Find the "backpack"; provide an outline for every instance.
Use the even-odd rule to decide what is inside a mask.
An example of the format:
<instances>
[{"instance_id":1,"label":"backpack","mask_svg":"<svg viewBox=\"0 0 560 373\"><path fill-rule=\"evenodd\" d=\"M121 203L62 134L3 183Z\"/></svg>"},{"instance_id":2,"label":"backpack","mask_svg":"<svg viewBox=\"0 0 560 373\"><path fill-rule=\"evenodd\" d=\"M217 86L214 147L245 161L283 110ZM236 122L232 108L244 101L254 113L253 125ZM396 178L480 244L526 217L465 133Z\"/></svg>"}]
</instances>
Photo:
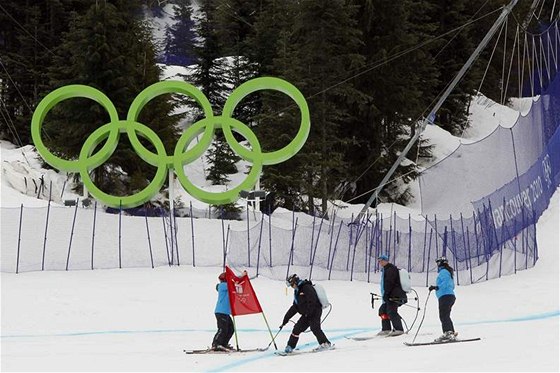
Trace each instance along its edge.
<instances>
[{"instance_id":1,"label":"backpack","mask_svg":"<svg viewBox=\"0 0 560 373\"><path fill-rule=\"evenodd\" d=\"M407 293L411 292L412 288L410 275L407 270L403 269L399 269L399 277L401 285L402 290Z\"/></svg>"},{"instance_id":2,"label":"backpack","mask_svg":"<svg viewBox=\"0 0 560 373\"><path fill-rule=\"evenodd\" d=\"M330 306L330 302L328 300L326 292L324 288L319 284L313 284L313 286L315 290L320 303L323 309L328 308L326 307Z\"/></svg>"}]
</instances>

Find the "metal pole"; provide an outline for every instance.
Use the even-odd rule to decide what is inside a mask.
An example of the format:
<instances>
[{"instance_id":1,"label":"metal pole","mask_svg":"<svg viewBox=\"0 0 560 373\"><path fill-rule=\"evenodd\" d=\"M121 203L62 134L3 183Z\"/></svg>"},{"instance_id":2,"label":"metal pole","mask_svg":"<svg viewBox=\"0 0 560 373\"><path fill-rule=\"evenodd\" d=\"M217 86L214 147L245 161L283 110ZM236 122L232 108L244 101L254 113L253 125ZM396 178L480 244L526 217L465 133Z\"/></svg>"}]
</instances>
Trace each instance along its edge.
<instances>
[{"instance_id":1,"label":"metal pole","mask_svg":"<svg viewBox=\"0 0 560 373\"><path fill-rule=\"evenodd\" d=\"M355 223L360 221L365 213L371 205L378 197L384 186L386 185L396 169L398 167L414 144L419 138L425 129L428 123L433 123L436 113L441 107L449 95L471 66L474 61L485 47L519 0L512 0L508 5L504 7L501 14L464 65L449 85L428 115L420 122L419 127L416 132L378 186L360 212L356 217Z\"/></svg>"},{"instance_id":2,"label":"metal pole","mask_svg":"<svg viewBox=\"0 0 560 373\"><path fill-rule=\"evenodd\" d=\"M66 265L66 271L68 270L69 264L70 255L71 249L72 240L74 232L76 218L78 206L78 202L79 200L77 197L76 201L75 208L72 225L69 243L67 258Z\"/></svg>"},{"instance_id":3,"label":"metal pole","mask_svg":"<svg viewBox=\"0 0 560 373\"><path fill-rule=\"evenodd\" d=\"M23 211L23 202L20 207L20 217L19 221L18 238L17 250L16 267L16 274L19 273L19 260L20 256L21 238L22 219Z\"/></svg>"},{"instance_id":4,"label":"metal pole","mask_svg":"<svg viewBox=\"0 0 560 373\"><path fill-rule=\"evenodd\" d=\"M43 247L42 266L42 270L44 270L44 263L45 259L46 245L48 228L48 224L50 209L52 193L52 181L50 182L49 195L49 199L47 209L44 237Z\"/></svg>"},{"instance_id":5,"label":"metal pole","mask_svg":"<svg viewBox=\"0 0 560 373\"><path fill-rule=\"evenodd\" d=\"M170 217L169 221L170 227L170 232L169 236L171 249L171 259L173 265L174 263L174 249L176 245L174 230L174 178L173 169L169 169L169 201Z\"/></svg>"},{"instance_id":6,"label":"metal pole","mask_svg":"<svg viewBox=\"0 0 560 373\"><path fill-rule=\"evenodd\" d=\"M92 237L91 256L91 268L93 271L94 267L94 251L95 235L96 221L97 201L95 201L94 206L93 224L92 231Z\"/></svg>"}]
</instances>

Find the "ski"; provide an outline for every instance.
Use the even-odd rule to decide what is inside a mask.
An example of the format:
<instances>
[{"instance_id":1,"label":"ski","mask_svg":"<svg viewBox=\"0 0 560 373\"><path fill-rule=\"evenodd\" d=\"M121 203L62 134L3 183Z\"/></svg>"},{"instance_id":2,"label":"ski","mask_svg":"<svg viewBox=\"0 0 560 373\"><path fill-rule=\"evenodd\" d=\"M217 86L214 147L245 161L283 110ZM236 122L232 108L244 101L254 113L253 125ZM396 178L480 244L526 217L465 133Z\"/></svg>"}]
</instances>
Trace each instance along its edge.
<instances>
[{"instance_id":1,"label":"ski","mask_svg":"<svg viewBox=\"0 0 560 373\"><path fill-rule=\"evenodd\" d=\"M206 349L202 349L184 350L182 351L186 354L223 354L242 353L249 352L266 351L266 349L261 348L249 349L245 349L235 350L237 349L229 350L216 350L209 348Z\"/></svg>"},{"instance_id":2,"label":"ski","mask_svg":"<svg viewBox=\"0 0 560 373\"><path fill-rule=\"evenodd\" d=\"M406 335L408 333L403 333L405 334L395 335L377 335L358 337L344 337L347 339L355 341L365 341L375 339L381 339L397 337Z\"/></svg>"},{"instance_id":3,"label":"ski","mask_svg":"<svg viewBox=\"0 0 560 373\"><path fill-rule=\"evenodd\" d=\"M480 338L472 338L470 339L458 339L447 341L438 342L434 341L430 342L414 343L403 342L407 346L418 346L435 345L450 344L454 343L467 342L478 341L482 339Z\"/></svg>"},{"instance_id":4,"label":"ski","mask_svg":"<svg viewBox=\"0 0 560 373\"><path fill-rule=\"evenodd\" d=\"M315 348L311 350L306 350L302 351L297 349L289 353L287 353L284 351L275 351L274 353L279 356L283 356L298 355L309 353L315 353L332 350L335 349L335 345L333 343L330 348Z\"/></svg>"}]
</instances>

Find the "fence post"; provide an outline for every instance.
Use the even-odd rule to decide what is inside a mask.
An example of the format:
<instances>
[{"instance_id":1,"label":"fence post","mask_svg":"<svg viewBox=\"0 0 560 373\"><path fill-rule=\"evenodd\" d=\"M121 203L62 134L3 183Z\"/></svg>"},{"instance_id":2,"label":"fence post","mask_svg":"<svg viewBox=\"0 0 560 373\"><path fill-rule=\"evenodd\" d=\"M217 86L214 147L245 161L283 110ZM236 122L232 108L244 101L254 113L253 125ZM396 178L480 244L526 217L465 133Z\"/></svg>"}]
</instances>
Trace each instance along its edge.
<instances>
[{"instance_id":1,"label":"fence post","mask_svg":"<svg viewBox=\"0 0 560 373\"><path fill-rule=\"evenodd\" d=\"M412 238L412 237L411 216L409 212L408 223L409 221L409 239L408 262L408 272L411 272L411 260Z\"/></svg>"},{"instance_id":2,"label":"fence post","mask_svg":"<svg viewBox=\"0 0 560 373\"><path fill-rule=\"evenodd\" d=\"M74 230L76 217L77 213L78 203L78 199L76 199L75 210L74 214L73 219L69 244L67 258L66 267L66 271L68 270L71 247Z\"/></svg>"},{"instance_id":3,"label":"fence post","mask_svg":"<svg viewBox=\"0 0 560 373\"><path fill-rule=\"evenodd\" d=\"M333 266L335 256L338 242L339 237L341 229L344 223L342 219L340 223L335 244L331 261L330 260L331 265L330 267L328 279L330 280L331 278L331 274Z\"/></svg>"},{"instance_id":4,"label":"fence post","mask_svg":"<svg viewBox=\"0 0 560 373\"><path fill-rule=\"evenodd\" d=\"M50 182L49 195L49 199L47 209L44 237L43 247L42 260L42 266L41 270L43 271L44 269L44 265L46 249L47 233L48 229L48 225L50 210L51 201L52 185L52 181Z\"/></svg>"},{"instance_id":5,"label":"fence post","mask_svg":"<svg viewBox=\"0 0 560 373\"><path fill-rule=\"evenodd\" d=\"M178 234L177 223L175 213L175 209L173 209L173 213L172 217L173 221L174 243L176 250L177 266L180 266L180 259L178 243L178 239L177 234Z\"/></svg>"},{"instance_id":6,"label":"fence post","mask_svg":"<svg viewBox=\"0 0 560 373\"><path fill-rule=\"evenodd\" d=\"M352 222L354 221L353 217L353 213L352 216L351 221L348 225L349 229L349 234L348 249L346 267L346 271L348 271L349 267L350 256L350 252L353 234L353 229L354 225Z\"/></svg>"},{"instance_id":7,"label":"fence post","mask_svg":"<svg viewBox=\"0 0 560 373\"><path fill-rule=\"evenodd\" d=\"M20 207L20 217L19 221L18 238L17 250L16 265L16 274L19 273L19 259L20 255L21 237L22 220L23 210L23 202Z\"/></svg>"},{"instance_id":8,"label":"fence post","mask_svg":"<svg viewBox=\"0 0 560 373\"><path fill-rule=\"evenodd\" d=\"M98 200L95 200L94 205L94 215L92 231L92 237L91 256L91 270L95 269L94 268L94 249L95 235L96 221L97 201Z\"/></svg>"},{"instance_id":9,"label":"fence post","mask_svg":"<svg viewBox=\"0 0 560 373\"><path fill-rule=\"evenodd\" d=\"M225 231L223 215L223 209L221 206L220 208L221 214L220 212L221 220L222 239L223 259L223 268L225 271L226 259L226 244ZM229 223L228 225L228 233L229 231Z\"/></svg>"},{"instance_id":10,"label":"fence post","mask_svg":"<svg viewBox=\"0 0 560 373\"><path fill-rule=\"evenodd\" d=\"M195 243L194 226L192 208L192 200L190 203L190 213L191 229L192 253L193 267L195 267Z\"/></svg>"},{"instance_id":11,"label":"fence post","mask_svg":"<svg viewBox=\"0 0 560 373\"><path fill-rule=\"evenodd\" d=\"M316 216L314 214L313 216L312 231L310 247L309 264L311 265L312 260L314 237L314 233Z\"/></svg>"},{"instance_id":12,"label":"fence post","mask_svg":"<svg viewBox=\"0 0 560 373\"><path fill-rule=\"evenodd\" d=\"M329 268L331 252L332 250L332 244L334 233L334 227L336 216L336 211L334 211L332 221L330 225L330 231L329 248L327 260L327 269Z\"/></svg>"},{"instance_id":13,"label":"fence post","mask_svg":"<svg viewBox=\"0 0 560 373\"><path fill-rule=\"evenodd\" d=\"M426 265L426 272L428 271L429 267L429 263L426 263L426 250L427 232L428 218L426 214L425 219L424 238L423 256L422 259L422 270L423 272Z\"/></svg>"},{"instance_id":14,"label":"fence post","mask_svg":"<svg viewBox=\"0 0 560 373\"><path fill-rule=\"evenodd\" d=\"M264 217L265 215L263 212L261 215L261 223L260 227L258 244L257 255L257 265L256 276L258 277L259 272L260 256L261 245L262 237L262 233L264 221Z\"/></svg>"},{"instance_id":15,"label":"fence post","mask_svg":"<svg viewBox=\"0 0 560 373\"><path fill-rule=\"evenodd\" d=\"M164 235L166 251L168 261L168 265L171 266L171 259L169 253L169 245L168 241L167 232L165 221L165 210L162 209L162 222Z\"/></svg>"},{"instance_id":16,"label":"fence post","mask_svg":"<svg viewBox=\"0 0 560 373\"><path fill-rule=\"evenodd\" d=\"M272 215L271 208L269 205L269 222L268 226L269 232L269 258L270 262L269 267L271 267L273 266L272 247L272 235L271 228L272 230L271 217Z\"/></svg>"},{"instance_id":17,"label":"fence post","mask_svg":"<svg viewBox=\"0 0 560 373\"><path fill-rule=\"evenodd\" d=\"M228 224L228 226L225 240L224 244L223 253L223 263L222 267L224 271L225 269L227 258L228 251L227 250L227 246L229 242L229 236L230 228L230 224ZM222 223L222 233L224 229ZM223 221L222 222L223 224Z\"/></svg>"},{"instance_id":18,"label":"fence post","mask_svg":"<svg viewBox=\"0 0 560 373\"><path fill-rule=\"evenodd\" d=\"M150 235L148 220L147 213L147 209L144 209L145 213L145 221L147 233L147 237L149 249L150 256L151 262L151 267L154 268L154 264L153 259L151 242Z\"/></svg>"},{"instance_id":19,"label":"fence post","mask_svg":"<svg viewBox=\"0 0 560 373\"><path fill-rule=\"evenodd\" d=\"M250 223L249 218L250 220L249 211L249 207L247 203L247 209L246 207L247 215L247 253L248 257L247 266L250 267ZM222 219L223 217L223 212L222 214Z\"/></svg>"},{"instance_id":20,"label":"fence post","mask_svg":"<svg viewBox=\"0 0 560 373\"><path fill-rule=\"evenodd\" d=\"M294 248L295 237L297 226L298 218L296 218L293 226L292 239L290 253L288 260L287 270L286 279L288 278L289 274L290 264L293 264L293 260Z\"/></svg>"},{"instance_id":21,"label":"fence post","mask_svg":"<svg viewBox=\"0 0 560 373\"><path fill-rule=\"evenodd\" d=\"M316 241L311 260L310 267L309 279L311 280L312 273L314 262L315 257L319 240L321 232L322 225L324 221L324 218L321 218L321 222L319 228Z\"/></svg>"},{"instance_id":22,"label":"fence post","mask_svg":"<svg viewBox=\"0 0 560 373\"><path fill-rule=\"evenodd\" d=\"M118 233L119 231L118 238L118 245L119 263L119 268L122 268L121 248L121 237L122 217L122 199L119 204L119 216Z\"/></svg>"},{"instance_id":23,"label":"fence post","mask_svg":"<svg viewBox=\"0 0 560 373\"><path fill-rule=\"evenodd\" d=\"M430 233L428 249L427 266L426 271L426 282L425 286L428 286L429 276L429 271L430 255L431 249L432 237L434 229L431 226L430 231ZM436 242L437 240L437 233L436 235Z\"/></svg>"}]
</instances>

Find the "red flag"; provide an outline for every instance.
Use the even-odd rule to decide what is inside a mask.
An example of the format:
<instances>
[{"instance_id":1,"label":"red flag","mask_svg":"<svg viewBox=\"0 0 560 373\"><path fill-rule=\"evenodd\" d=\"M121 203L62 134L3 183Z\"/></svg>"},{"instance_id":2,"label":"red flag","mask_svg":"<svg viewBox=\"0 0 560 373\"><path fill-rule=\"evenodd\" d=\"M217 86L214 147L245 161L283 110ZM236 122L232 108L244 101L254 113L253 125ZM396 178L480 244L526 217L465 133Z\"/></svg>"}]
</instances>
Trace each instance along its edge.
<instances>
[{"instance_id":1,"label":"red flag","mask_svg":"<svg viewBox=\"0 0 560 373\"><path fill-rule=\"evenodd\" d=\"M231 309L232 316L243 315L257 313L262 313L262 309L250 282L249 276L246 274L238 278L231 269L226 265L226 279Z\"/></svg>"}]
</instances>

